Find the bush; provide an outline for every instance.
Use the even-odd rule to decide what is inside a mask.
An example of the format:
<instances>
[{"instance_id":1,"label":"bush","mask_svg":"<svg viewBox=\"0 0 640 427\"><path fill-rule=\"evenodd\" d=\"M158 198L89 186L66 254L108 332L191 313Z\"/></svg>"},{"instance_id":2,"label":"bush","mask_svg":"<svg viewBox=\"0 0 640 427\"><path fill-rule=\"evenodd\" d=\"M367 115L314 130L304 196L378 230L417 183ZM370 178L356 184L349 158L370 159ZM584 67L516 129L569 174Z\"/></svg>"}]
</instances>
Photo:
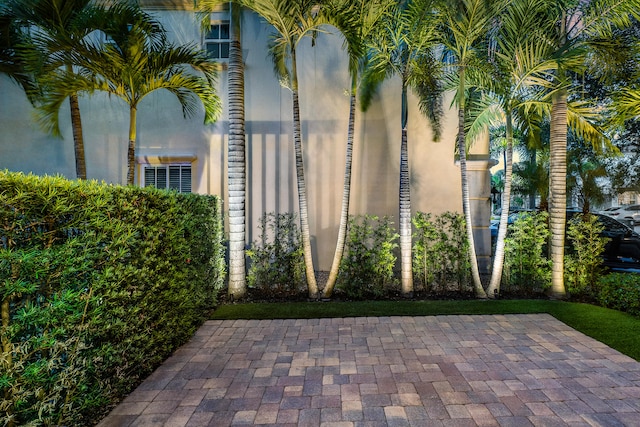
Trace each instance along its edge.
<instances>
[{"instance_id":1,"label":"bush","mask_svg":"<svg viewBox=\"0 0 640 427\"><path fill-rule=\"evenodd\" d=\"M2 355L0 359L0 425L91 425L192 335L215 303L217 293L224 280L223 236L219 200L214 197L183 195L158 190L104 185L96 183L0 172L0 291L2 318Z\"/></svg>"},{"instance_id":2,"label":"bush","mask_svg":"<svg viewBox=\"0 0 640 427\"><path fill-rule=\"evenodd\" d=\"M367 215L350 217L348 227L348 234L345 251L340 267L336 285L338 289L344 291L349 298L360 299L372 297L376 298L385 295L388 290L396 285L393 270L396 260L394 249L398 246L396 242L399 235L393 231L392 223L388 217L380 219L376 216Z\"/></svg>"},{"instance_id":3,"label":"bush","mask_svg":"<svg viewBox=\"0 0 640 427\"><path fill-rule=\"evenodd\" d=\"M433 292L444 292L454 290L464 291L471 290L469 250L466 232L464 216L456 213L450 212L443 213L432 220L429 213L417 212L412 221L415 229L413 237L413 266L414 280L426 290Z\"/></svg>"},{"instance_id":4,"label":"bush","mask_svg":"<svg viewBox=\"0 0 640 427\"><path fill-rule=\"evenodd\" d=\"M259 227L261 231L259 241L254 242L247 252L251 262L247 279L249 286L257 288L268 294L289 295L297 292L306 286L305 267L300 233L297 223L295 214L289 213L280 214L266 213L261 218Z\"/></svg>"},{"instance_id":5,"label":"bush","mask_svg":"<svg viewBox=\"0 0 640 427\"><path fill-rule=\"evenodd\" d=\"M612 273L600 278L599 283L598 301L602 306L626 312L636 316L640 316L640 275L636 274Z\"/></svg>"},{"instance_id":6,"label":"bush","mask_svg":"<svg viewBox=\"0 0 640 427\"><path fill-rule=\"evenodd\" d=\"M604 226L595 215L583 215L579 214L570 219L566 237L572 244L565 255L565 282L569 293L575 296L595 296L597 289L598 282L604 271L602 264L602 255L609 239L602 235Z\"/></svg>"},{"instance_id":7,"label":"bush","mask_svg":"<svg viewBox=\"0 0 640 427\"><path fill-rule=\"evenodd\" d=\"M506 290L514 291L523 294L534 294L542 292L550 286L551 274L551 262L545 255L544 248L550 235L548 225L548 213L543 211L538 213L525 213L519 216L510 227L509 235L505 240L505 260L503 278Z\"/></svg>"}]
</instances>

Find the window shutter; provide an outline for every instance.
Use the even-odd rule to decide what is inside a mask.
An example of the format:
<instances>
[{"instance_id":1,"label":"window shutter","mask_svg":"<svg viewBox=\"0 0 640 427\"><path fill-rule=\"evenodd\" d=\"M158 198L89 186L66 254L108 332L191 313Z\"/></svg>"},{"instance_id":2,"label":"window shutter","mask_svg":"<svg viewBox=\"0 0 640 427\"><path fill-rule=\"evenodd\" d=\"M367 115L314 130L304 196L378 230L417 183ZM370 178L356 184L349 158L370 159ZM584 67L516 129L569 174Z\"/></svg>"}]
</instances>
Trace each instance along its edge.
<instances>
[{"instance_id":1,"label":"window shutter","mask_svg":"<svg viewBox=\"0 0 640 427\"><path fill-rule=\"evenodd\" d=\"M157 174L156 179L156 188L161 189L166 189L168 184L167 183L167 172L166 167L162 166L154 168Z\"/></svg>"},{"instance_id":2,"label":"window shutter","mask_svg":"<svg viewBox=\"0 0 640 427\"><path fill-rule=\"evenodd\" d=\"M171 189L180 191L180 176L181 166L169 166L169 188Z\"/></svg>"},{"instance_id":3,"label":"window shutter","mask_svg":"<svg viewBox=\"0 0 640 427\"><path fill-rule=\"evenodd\" d=\"M191 170L191 166L183 166L182 168L181 187L181 192L184 193L191 193L192 191L192 183Z\"/></svg>"},{"instance_id":4,"label":"window shutter","mask_svg":"<svg viewBox=\"0 0 640 427\"><path fill-rule=\"evenodd\" d=\"M148 166L144 168L144 186L147 187L152 186L156 186L156 168Z\"/></svg>"},{"instance_id":5,"label":"window shutter","mask_svg":"<svg viewBox=\"0 0 640 427\"><path fill-rule=\"evenodd\" d=\"M146 187L153 186L159 189L171 189L183 193L190 193L192 188L192 180L191 165L164 165L162 166L148 166L144 167L144 186Z\"/></svg>"}]
</instances>

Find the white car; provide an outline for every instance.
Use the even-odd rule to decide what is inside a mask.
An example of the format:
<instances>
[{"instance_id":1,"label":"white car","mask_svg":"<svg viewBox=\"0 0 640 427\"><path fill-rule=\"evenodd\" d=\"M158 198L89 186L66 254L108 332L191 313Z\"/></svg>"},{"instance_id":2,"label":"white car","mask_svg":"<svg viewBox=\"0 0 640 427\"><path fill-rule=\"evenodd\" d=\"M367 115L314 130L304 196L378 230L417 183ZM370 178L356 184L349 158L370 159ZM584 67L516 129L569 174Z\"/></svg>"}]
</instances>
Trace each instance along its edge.
<instances>
[{"instance_id":1,"label":"white car","mask_svg":"<svg viewBox=\"0 0 640 427\"><path fill-rule=\"evenodd\" d=\"M619 220L625 220L634 225L639 224L640 222L640 204L626 206L615 212L619 213L613 217Z\"/></svg>"},{"instance_id":2,"label":"white car","mask_svg":"<svg viewBox=\"0 0 640 427\"><path fill-rule=\"evenodd\" d=\"M615 218L617 218L620 213L620 211L624 209L622 206L618 206L614 207L610 207L603 210L599 213Z\"/></svg>"}]
</instances>

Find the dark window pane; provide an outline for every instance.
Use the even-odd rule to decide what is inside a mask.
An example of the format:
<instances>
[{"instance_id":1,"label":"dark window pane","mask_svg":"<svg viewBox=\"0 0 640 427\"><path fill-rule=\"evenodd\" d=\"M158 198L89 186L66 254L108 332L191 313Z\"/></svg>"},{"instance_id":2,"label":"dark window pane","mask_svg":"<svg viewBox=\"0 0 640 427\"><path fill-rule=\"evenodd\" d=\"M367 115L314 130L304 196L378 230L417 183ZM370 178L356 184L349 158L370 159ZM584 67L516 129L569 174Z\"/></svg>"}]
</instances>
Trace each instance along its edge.
<instances>
[{"instance_id":1,"label":"dark window pane","mask_svg":"<svg viewBox=\"0 0 640 427\"><path fill-rule=\"evenodd\" d=\"M230 28L229 24L220 24L220 39L229 39L230 37Z\"/></svg>"},{"instance_id":2,"label":"dark window pane","mask_svg":"<svg viewBox=\"0 0 640 427\"><path fill-rule=\"evenodd\" d=\"M216 59L220 58L220 51L219 44L217 43L207 43L206 46L207 55L209 58Z\"/></svg>"},{"instance_id":3,"label":"dark window pane","mask_svg":"<svg viewBox=\"0 0 640 427\"><path fill-rule=\"evenodd\" d=\"M220 43L219 48L220 46L220 58L229 58L229 43Z\"/></svg>"},{"instance_id":4,"label":"dark window pane","mask_svg":"<svg viewBox=\"0 0 640 427\"><path fill-rule=\"evenodd\" d=\"M220 35L220 26L218 25L211 25L210 29L206 36L206 39L219 39Z\"/></svg>"}]
</instances>

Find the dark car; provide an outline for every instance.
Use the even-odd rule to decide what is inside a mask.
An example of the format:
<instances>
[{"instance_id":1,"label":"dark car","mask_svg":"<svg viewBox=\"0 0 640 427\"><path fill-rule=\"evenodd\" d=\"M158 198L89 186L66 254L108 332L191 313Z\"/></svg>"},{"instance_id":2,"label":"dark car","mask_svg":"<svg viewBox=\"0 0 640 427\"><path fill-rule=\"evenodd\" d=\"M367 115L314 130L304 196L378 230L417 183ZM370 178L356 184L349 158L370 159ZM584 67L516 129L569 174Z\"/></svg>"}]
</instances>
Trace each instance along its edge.
<instances>
[{"instance_id":1,"label":"dark car","mask_svg":"<svg viewBox=\"0 0 640 427\"><path fill-rule=\"evenodd\" d=\"M603 265L613 271L640 272L640 234L636 233L633 229L619 221L606 215L593 213L604 227L603 235L611 240L606 245L603 257ZM568 220L579 212L567 212L567 220Z\"/></svg>"}]
</instances>

